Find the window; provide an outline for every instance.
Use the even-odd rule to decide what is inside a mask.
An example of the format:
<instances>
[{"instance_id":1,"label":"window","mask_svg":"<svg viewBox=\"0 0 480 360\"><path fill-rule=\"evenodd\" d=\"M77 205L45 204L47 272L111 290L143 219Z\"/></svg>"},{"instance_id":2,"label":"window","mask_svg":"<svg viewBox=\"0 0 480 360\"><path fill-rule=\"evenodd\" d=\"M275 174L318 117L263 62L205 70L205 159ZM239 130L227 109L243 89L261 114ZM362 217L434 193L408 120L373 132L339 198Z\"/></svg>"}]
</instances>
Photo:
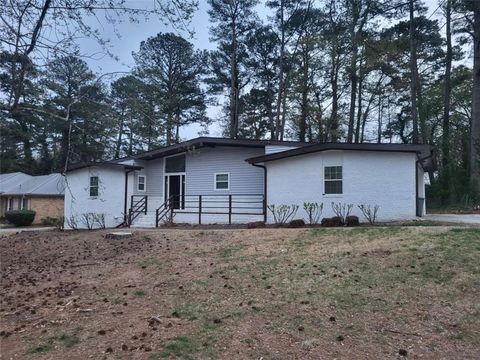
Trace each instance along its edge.
<instances>
[{"instance_id":1,"label":"window","mask_svg":"<svg viewBox=\"0 0 480 360\"><path fill-rule=\"evenodd\" d=\"M90 179L90 189L89 194L90 192L90 197L97 197L99 192L98 190L98 186L99 182L98 176L91 176Z\"/></svg>"},{"instance_id":2,"label":"window","mask_svg":"<svg viewBox=\"0 0 480 360\"><path fill-rule=\"evenodd\" d=\"M137 190L140 191L145 191L146 187L146 176L142 175L138 175L137 184Z\"/></svg>"},{"instance_id":3,"label":"window","mask_svg":"<svg viewBox=\"0 0 480 360\"><path fill-rule=\"evenodd\" d=\"M168 173L180 173L185 172L185 154L181 154L183 155L174 156L166 158L165 159L165 172Z\"/></svg>"},{"instance_id":4,"label":"window","mask_svg":"<svg viewBox=\"0 0 480 360\"><path fill-rule=\"evenodd\" d=\"M21 210L28 210L28 198L22 198L21 203Z\"/></svg>"},{"instance_id":5,"label":"window","mask_svg":"<svg viewBox=\"0 0 480 360\"><path fill-rule=\"evenodd\" d=\"M218 173L216 174L215 175L215 190L229 190L229 173Z\"/></svg>"},{"instance_id":6,"label":"window","mask_svg":"<svg viewBox=\"0 0 480 360\"><path fill-rule=\"evenodd\" d=\"M343 194L342 170L342 166L328 166L324 168L324 194Z\"/></svg>"},{"instance_id":7,"label":"window","mask_svg":"<svg viewBox=\"0 0 480 360\"><path fill-rule=\"evenodd\" d=\"M9 211L13 210L13 199L14 198L10 197L7 199L6 206L6 211Z\"/></svg>"}]
</instances>

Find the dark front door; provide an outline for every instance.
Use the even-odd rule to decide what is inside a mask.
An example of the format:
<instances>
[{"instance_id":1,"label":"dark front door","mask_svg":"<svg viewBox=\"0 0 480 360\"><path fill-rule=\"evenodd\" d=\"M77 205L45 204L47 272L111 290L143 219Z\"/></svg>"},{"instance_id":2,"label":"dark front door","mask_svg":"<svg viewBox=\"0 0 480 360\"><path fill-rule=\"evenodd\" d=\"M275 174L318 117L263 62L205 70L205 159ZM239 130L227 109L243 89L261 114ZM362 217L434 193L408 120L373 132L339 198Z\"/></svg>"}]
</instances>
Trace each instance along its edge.
<instances>
[{"instance_id":1,"label":"dark front door","mask_svg":"<svg viewBox=\"0 0 480 360\"><path fill-rule=\"evenodd\" d=\"M173 209L184 209L185 204L184 203L185 179L185 175L169 175L165 177L166 199L171 198L171 205Z\"/></svg>"}]
</instances>

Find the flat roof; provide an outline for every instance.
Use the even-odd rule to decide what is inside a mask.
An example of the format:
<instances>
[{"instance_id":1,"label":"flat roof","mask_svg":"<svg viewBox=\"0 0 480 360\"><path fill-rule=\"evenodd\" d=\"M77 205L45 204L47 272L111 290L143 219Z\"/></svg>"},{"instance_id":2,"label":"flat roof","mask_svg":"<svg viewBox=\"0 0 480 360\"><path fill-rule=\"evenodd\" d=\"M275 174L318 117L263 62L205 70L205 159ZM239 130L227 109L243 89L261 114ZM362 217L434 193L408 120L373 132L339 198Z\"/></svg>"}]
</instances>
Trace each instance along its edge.
<instances>
[{"instance_id":1,"label":"flat roof","mask_svg":"<svg viewBox=\"0 0 480 360\"><path fill-rule=\"evenodd\" d=\"M262 163L313 153L331 150L365 151L384 152L416 153L419 159L424 159L421 164L426 170L434 167L432 156L434 148L430 145L418 144L394 144L372 143L320 143L301 147L294 149L276 153L259 156L247 159L245 160L251 164L255 164Z\"/></svg>"}]
</instances>

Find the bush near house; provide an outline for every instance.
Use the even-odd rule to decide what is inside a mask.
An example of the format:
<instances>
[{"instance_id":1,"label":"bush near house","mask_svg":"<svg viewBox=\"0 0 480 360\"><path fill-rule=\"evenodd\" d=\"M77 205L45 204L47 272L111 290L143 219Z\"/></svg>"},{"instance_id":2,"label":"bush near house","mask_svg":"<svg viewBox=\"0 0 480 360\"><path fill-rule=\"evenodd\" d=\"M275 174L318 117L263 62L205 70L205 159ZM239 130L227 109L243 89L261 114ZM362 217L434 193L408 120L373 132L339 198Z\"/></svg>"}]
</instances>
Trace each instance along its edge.
<instances>
[{"instance_id":1,"label":"bush near house","mask_svg":"<svg viewBox=\"0 0 480 360\"><path fill-rule=\"evenodd\" d=\"M36 212L32 210L11 210L13 211L9 211L5 212L5 217L7 221L16 226L28 226L32 224L34 220Z\"/></svg>"}]
</instances>

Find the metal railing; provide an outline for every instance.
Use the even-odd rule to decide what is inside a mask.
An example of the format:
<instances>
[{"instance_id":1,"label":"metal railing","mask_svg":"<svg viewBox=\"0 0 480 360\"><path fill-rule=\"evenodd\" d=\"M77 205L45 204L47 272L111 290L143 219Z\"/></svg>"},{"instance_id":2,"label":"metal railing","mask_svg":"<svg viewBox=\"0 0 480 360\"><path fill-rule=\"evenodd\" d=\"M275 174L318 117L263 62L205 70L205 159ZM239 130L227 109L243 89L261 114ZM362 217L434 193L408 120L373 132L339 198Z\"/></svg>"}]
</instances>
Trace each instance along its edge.
<instances>
[{"instance_id":1,"label":"metal railing","mask_svg":"<svg viewBox=\"0 0 480 360\"><path fill-rule=\"evenodd\" d=\"M128 226L130 226L137 217L142 213L147 214L148 204L148 196L146 195L131 195L131 206L129 210L128 219Z\"/></svg>"},{"instance_id":2,"label":"metal railing","mask_svg":"<svg viewBox=\"0 0 480 360\"><path fill-rule=\"evenodd\" d=\"M266 217L266 202L263 194L214 194L212 195L190 195L172 196L163 203L156 211L156 227L158 227L161 220L170 212L170 215L173 219L173 214L198 214L198 224L202 224L202 215L228 215L228 223L232 225L232 215L256 215Z\"/></svg>"}]
</instances>

